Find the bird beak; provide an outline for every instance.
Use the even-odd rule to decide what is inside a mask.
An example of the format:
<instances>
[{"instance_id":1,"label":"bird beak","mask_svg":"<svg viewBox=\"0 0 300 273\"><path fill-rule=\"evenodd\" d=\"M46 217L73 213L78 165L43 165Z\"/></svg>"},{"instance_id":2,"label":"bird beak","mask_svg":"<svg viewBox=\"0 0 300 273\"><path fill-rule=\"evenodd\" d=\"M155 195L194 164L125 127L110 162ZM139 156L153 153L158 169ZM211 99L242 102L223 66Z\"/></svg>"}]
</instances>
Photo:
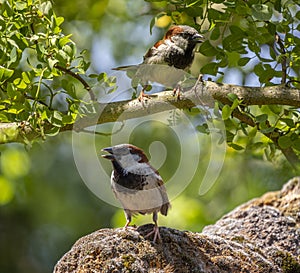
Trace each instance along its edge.
<instances>
[{"instance_id":1,"label":"bird beak","mask_svg":"<svg viewBox=\"0 0 300 273\"><path fill-rule=\"evenodd\" d=\"M101 151L107 152L111 154L108 154L102 155L100 156L106 159L111 160L115 159L113 154L113 150L112 147L106 147L108 148L103 148Z\"/></svg>"},{"instance_id":2,"label":"bird beak","mask_svg":"<svg viewBox=\"0 0 300 273\"><path fill-rule=\"evenodd\" d=\"M193 42L198 43L202 43L204 39L204 37L203 36L199 34L195 34L191 39Z\"/></svg>"}]
</instances>

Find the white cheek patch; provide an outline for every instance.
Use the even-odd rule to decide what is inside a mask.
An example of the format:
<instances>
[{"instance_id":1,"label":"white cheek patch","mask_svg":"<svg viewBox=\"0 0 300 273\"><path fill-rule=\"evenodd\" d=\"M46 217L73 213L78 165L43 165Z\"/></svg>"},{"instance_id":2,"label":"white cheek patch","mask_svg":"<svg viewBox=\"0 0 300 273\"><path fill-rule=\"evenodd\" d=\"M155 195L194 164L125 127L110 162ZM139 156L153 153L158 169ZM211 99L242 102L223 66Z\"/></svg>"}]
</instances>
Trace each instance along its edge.
<instances>
[{"instance_id":1,"label":"white cheek patch","mask_svg":"<svg viewBox=\"0 0 300 273\"><path fill-rule=\"evenodd\" d=\"M128 170L130 167L136 165L140 159L141 159L139 155L133 154L128 154L126 155L121 155L123 156L119 159L117 159L121 167Z\"/></svg>"}]
</instances>

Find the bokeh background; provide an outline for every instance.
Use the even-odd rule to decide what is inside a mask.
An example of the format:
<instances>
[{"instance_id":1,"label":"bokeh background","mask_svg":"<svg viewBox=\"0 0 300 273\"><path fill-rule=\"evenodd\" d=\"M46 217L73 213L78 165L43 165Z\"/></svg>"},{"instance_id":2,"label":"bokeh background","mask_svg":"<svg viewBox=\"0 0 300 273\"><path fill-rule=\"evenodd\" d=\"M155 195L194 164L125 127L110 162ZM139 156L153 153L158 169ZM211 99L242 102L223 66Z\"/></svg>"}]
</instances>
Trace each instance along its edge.
<instances>
[{"instance_id":1,"label":"bokeh background","mask_svg":"<svg viewBox=\"0 0 300 273\"><path fill-rule=\"evenodd\" d=\"M72 141L72 132L64 132L52 138L47 138L44 142L34 143L32 147L16 144L0 145L0 273L28 272L35 273L52 272L55 262L81 237L98 229L124 226L125 220L122 210L104 202L95 196L84 183L74 161ZM161 36L164 30L156 26L150 35L150 22L155 12L160 8L159 3L151 4L143 1L129 0L104 0L100 1L56 0L53 5L57 14L66 18L63 27L66 33L73 33L72 38L80 49L87 49L91 62L91 71L112 73L111 68L120 65L139 63L147 49ZM275 158L272 163L265 160L263 154L244 151L238 152L228 147L221 173L211 189L205 195L199 196L199 182L206 170L211 146L207 145L208 137L199 133L199 141L201 148L201 155L195 177L184 191L172 201L172 209L168 217L159 217L159 223L174 228L200 232L205 225L211 224L238 205L271 190L278 190L290 178L294 175L281 157ZM165 146L167 152L166 163L161 166L160 173L166 179L174 173L181 152L178 148L178 140L168 127L154 122L135 128L130 137L130 142L145 149L149 156L148 148L153 141L161 141ZM223 82L237 84L246 83L243 75L235 69L226 71ZM95 138L95 146L99 150L110 145L111 137L98 135ZM109 181L108 177L111 167L109 163L99 158L99 162L104 165L107 176L94 179ZM202 62L210 61L198 55L193 70L196 74ZM142 216L134 219L134 223L141 224L151 221L151 217ZM247 85L257 85L257 79L248 76ZM163 27L169 23L168 18L163 18L157 25ZM109 125L96 129L101 132L110 131ZM221 155L216 154L215 161Z\"/></svg>"}]
</instances>

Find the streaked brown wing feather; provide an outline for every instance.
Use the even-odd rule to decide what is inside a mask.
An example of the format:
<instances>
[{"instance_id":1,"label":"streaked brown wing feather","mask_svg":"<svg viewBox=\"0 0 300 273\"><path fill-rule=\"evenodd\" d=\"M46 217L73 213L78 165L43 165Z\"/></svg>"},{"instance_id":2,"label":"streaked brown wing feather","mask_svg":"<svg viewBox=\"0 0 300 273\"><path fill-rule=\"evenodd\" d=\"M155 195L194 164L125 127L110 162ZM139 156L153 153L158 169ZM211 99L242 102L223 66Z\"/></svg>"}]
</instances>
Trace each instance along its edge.
<instances>
[{"instance_id":1,"label":"streaked brown wing feather","mask_svg":"<svg viewBox=\"0 0 300 273\"><path fill-rule=\"evenodd\" d=\"M166 190L166 189L162 180L158 180L158 182L157 183L160 190L160 194L161 194L163 200L163 204L160 209L161 214L165 215L166 216L168 212L168 209L171 207Z\"/></svg>"}]
</instances>

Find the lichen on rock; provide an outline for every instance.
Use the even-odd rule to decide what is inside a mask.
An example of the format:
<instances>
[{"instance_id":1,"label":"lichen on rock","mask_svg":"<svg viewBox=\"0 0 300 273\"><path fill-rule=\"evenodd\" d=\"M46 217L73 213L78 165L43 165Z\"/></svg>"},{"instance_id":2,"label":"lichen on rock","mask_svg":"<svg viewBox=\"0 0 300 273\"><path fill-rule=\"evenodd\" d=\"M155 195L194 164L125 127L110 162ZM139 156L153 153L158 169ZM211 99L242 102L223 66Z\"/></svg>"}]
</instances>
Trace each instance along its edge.
<instances>
[{"instance_id":1,"label":"lichen on rock","mask_svg":"<svg viewBox=\"0 0 300 273\"><path fill-rule=\"evenodd\" d=\"M267 193L261 197L252 200L238 207L223 217L213 225L205 227L202 233L186 232L160 226L161 242L153 244L150 238L143 237L153 229L153 225L149 224L136 228L132 227L126 230L122 228L112 229L101 229L79 239L73 246L58 262L54 269L54 273L120 272L195 272L200 273L239 272L300 273L300 177L296 177L285 184L281 191Z\"/></svg>"}]
</instances>

